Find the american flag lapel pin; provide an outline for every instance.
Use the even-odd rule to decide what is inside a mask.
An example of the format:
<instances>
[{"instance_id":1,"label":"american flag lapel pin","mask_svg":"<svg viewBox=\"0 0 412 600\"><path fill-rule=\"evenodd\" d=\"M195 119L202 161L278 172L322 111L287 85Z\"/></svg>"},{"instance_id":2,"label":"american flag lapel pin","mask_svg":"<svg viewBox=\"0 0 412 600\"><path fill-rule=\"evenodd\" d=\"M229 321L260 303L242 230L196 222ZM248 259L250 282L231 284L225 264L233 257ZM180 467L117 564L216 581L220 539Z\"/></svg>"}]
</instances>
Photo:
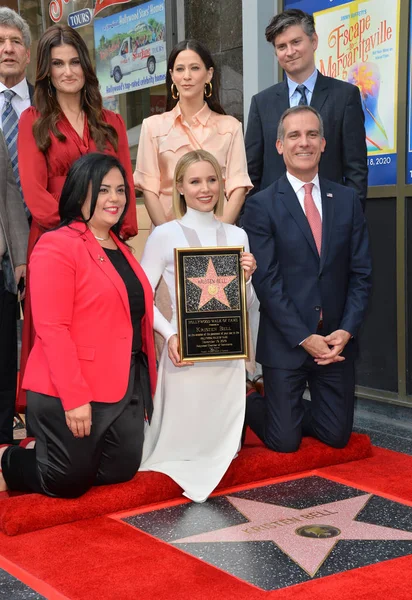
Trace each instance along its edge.
<instances>
[{"instance_id":1,"label":"american flag lapel pin","mask_svg":"<svg viewBox=\"0 0 412 600\"><path fill-rule=\"evenodd\" d=\"M333 198L333 194L329 192L329 193L326 194L327 197Z\"/></svg>"}]
</instances>

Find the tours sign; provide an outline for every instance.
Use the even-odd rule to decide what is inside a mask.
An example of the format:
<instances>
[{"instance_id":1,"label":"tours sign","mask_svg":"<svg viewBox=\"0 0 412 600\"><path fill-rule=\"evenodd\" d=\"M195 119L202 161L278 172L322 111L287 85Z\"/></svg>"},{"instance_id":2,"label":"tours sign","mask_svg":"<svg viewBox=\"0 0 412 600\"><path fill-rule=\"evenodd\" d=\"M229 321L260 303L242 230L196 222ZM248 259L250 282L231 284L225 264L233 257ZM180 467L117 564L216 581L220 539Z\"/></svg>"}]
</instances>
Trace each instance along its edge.
<instances>
[{"instance_id":1,"label":"tours sign","mask_svg":"<svg viewBox=\"0 0 412 600\"><path fill-rule=\"evenodd\" d=\"M68 25L73 28L79 28L90 24L93 18L93 14L91 9L87 8L74 12L68 15Z\"/></svg>"}]
</instances>

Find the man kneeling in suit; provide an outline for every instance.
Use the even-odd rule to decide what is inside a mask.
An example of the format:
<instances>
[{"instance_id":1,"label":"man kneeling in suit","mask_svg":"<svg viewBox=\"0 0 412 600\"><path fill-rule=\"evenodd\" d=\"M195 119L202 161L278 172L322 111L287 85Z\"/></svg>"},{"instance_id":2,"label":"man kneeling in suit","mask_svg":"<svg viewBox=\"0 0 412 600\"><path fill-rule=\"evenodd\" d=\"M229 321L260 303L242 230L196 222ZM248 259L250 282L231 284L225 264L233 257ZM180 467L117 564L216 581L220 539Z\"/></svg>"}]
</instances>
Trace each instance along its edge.
<instances>
[{"instance_id":1,"label":"man kneeling in suit","mask_svg":"<svg viewBox=\"0 0 412 600\"><path fill-rule=\"evenodd\" d=\"M265 397L253 391L247 398L246 422L270 449L282 452L293 452L299 448L302 432L317 438L330 446L341 448L347 444L352 430L354 403L354 363L357 347L356 337L365 315L371 284L371 263L367 230L360 201L353 189L318 177L318 166L325 144L322 120L318 112L310 106L297 106L284 111L278 126L277 149L284 159L287 171L280 179L251 198L246 205L244 224L258 266L252 282L260 301L260 321L256 358L263 366ZM310 409L305 411L302 397L307 383L311 396Z\"/></svg>"}]
</instances>

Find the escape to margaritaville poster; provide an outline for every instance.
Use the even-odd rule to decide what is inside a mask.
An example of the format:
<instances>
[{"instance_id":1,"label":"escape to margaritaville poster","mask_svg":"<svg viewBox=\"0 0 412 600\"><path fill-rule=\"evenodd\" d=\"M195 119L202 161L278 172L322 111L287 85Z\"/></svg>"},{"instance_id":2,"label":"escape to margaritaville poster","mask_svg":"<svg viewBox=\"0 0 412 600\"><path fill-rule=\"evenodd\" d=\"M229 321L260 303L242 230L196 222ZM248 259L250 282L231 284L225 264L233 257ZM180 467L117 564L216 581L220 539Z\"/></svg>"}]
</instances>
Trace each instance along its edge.
<instances>
[{"instance_id":1,"label":"escape to margaritaville poster","mask_svg":"<svg viewBox=\"0 0 412 600\"><path fill-rule=\"evenodd\" d=\"M397 148L396 144L398 55L399 47L399 0L390 0L391 7L389 11L387 0L360 0L348 2L344 0L286 0L284 8L299 8L314 15L319 41L316 57L316 65L322 74L353 83L359 87L364 110L369 172L369 185L387 185L396 183Z\"/></svg>"}]
</instances>

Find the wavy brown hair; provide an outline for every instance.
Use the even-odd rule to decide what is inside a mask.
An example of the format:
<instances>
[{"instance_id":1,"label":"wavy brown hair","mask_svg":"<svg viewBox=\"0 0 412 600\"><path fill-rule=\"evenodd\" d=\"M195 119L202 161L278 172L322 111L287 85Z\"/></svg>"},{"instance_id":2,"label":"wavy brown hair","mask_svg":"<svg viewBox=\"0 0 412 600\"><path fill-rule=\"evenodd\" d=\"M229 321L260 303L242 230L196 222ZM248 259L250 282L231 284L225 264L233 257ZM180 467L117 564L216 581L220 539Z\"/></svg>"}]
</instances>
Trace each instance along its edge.
<instances>
[{"instance_id":1,"label":"wavy brown hair","mask_svg":"<svg viewBox=\"0 0 412 600\"><path fill-rule=\"evenodd\" d=\"M66 25L54 25L45 32L39 42L37 52L37 62L34 101L35 106L41 115L33 124L33 132L38 148L45 153L51 144L50 132L54 134L58 140L65 141L66 137L56 126L62 112L56 97L56 91L50 80L51 60L51 49L65 44L73 46L78 53L80 62L85 78L85 84L81 94L81 107L87 119L91 136L99 151L104 151L108 141L117 152L118 136L116 130L103 119L103 112L102 97L99 90L99 83L92 65L87 47L77 31Z\"/></svg>"}]
</instances>

